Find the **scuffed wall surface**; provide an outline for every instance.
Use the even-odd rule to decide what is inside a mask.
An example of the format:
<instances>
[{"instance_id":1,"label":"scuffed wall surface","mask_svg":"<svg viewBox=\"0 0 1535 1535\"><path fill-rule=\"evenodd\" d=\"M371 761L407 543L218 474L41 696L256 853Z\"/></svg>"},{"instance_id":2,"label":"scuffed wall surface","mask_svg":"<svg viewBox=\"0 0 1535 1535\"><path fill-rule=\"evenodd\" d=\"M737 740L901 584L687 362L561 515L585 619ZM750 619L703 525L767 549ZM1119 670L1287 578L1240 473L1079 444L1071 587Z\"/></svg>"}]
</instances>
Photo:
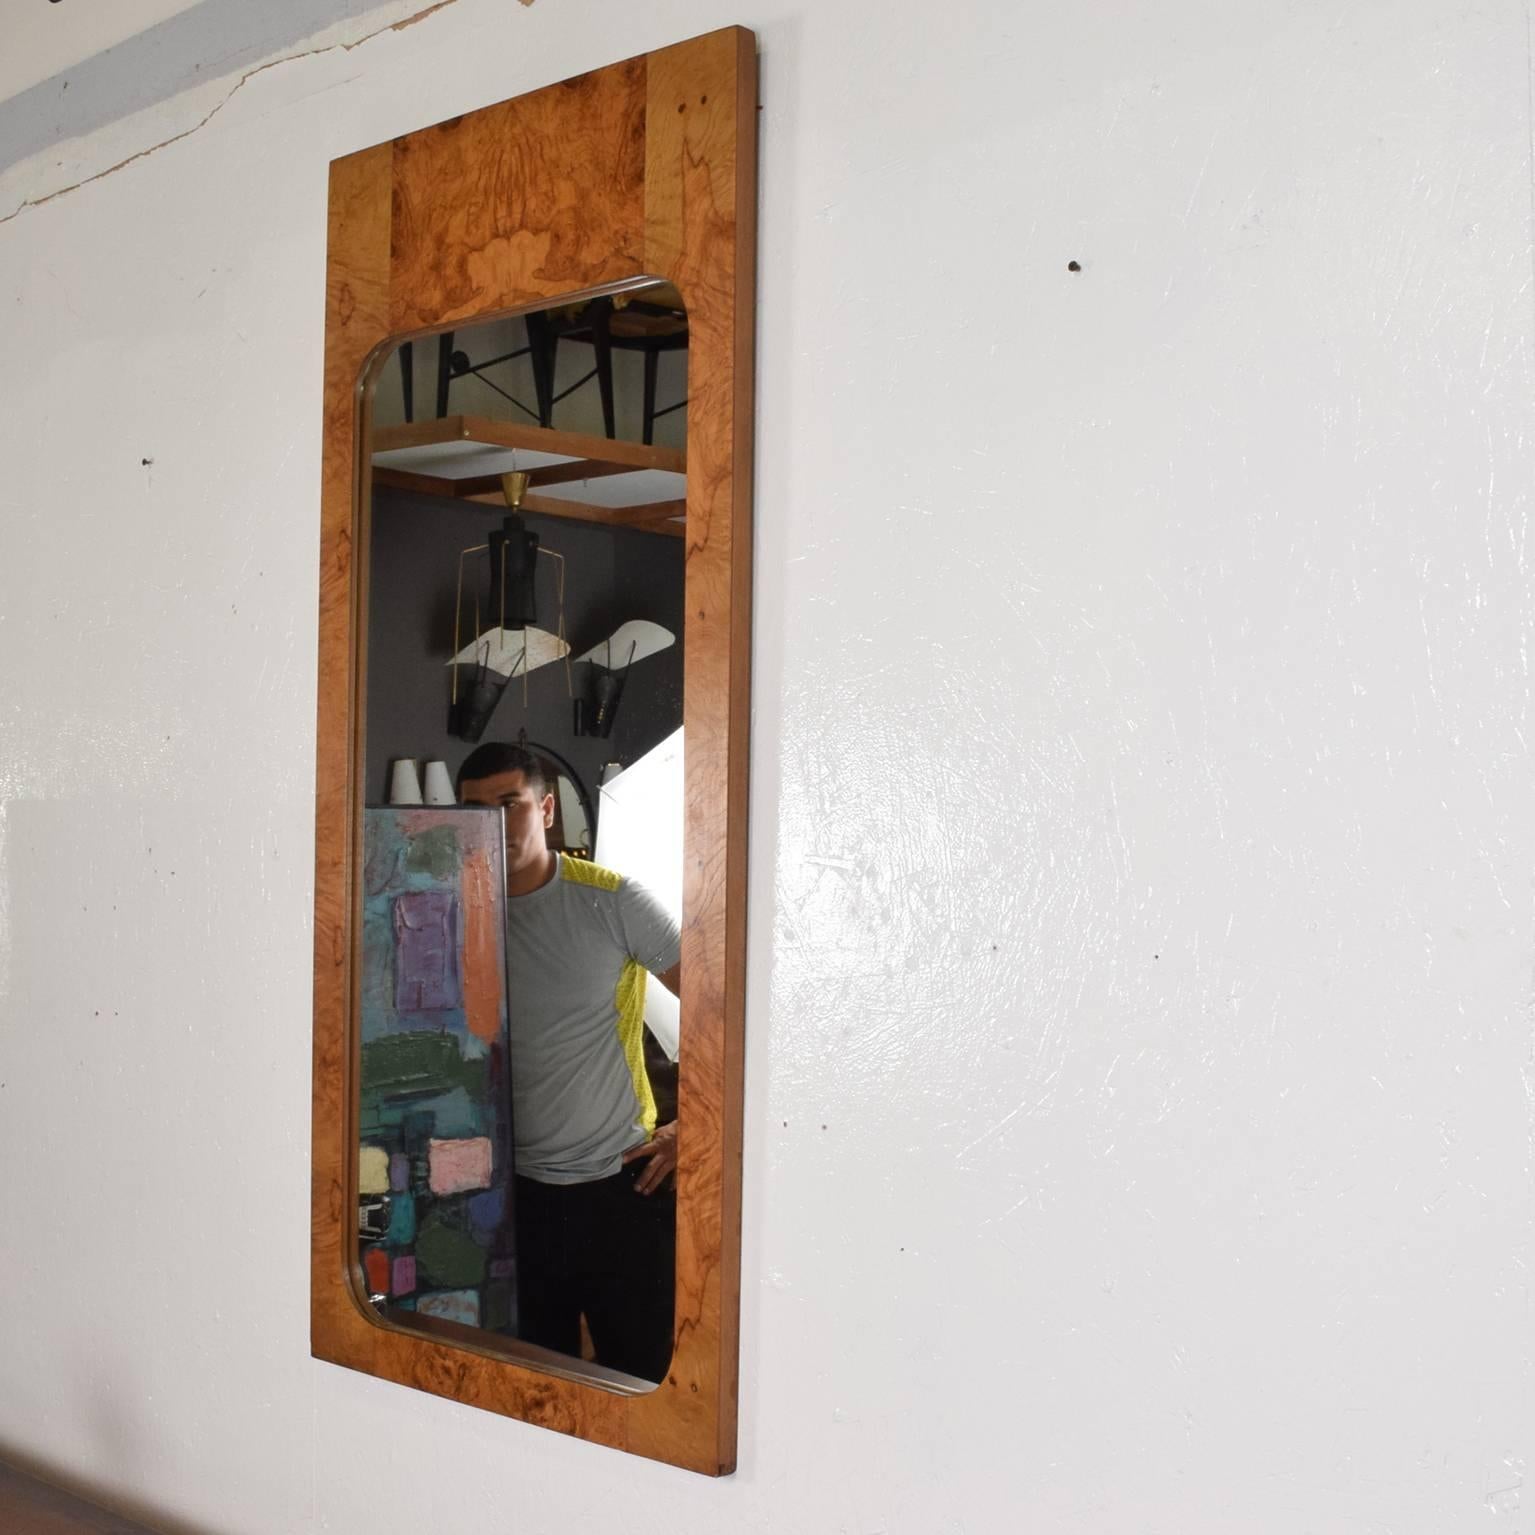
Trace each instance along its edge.
<instances>
[{"instance_id":1,"label":"scuffed wall surface","mask_svg":"<svg viewBox=\"0 0 1535 1535\"><path fill-rule=\"evenodd\" d=\"M0 407L0 1228L7 1234L0 1446L188 1532L647 1531L1414 1535L1527 1526L1532 1389L1529 673L1531 210L1528 24L1514 3L1122 7L828 3L814 8L463 0L411 30L266 71L200 132L0 227L0 298L11 359ZM712 1484L311 1362L307 1356L308 918L325 165L329 157L618 57L736 20L758 28L764 56L759 508L741 1471ZM177 100L72 151L105 166L188 125Z\"/></svg>"}]
</instances>

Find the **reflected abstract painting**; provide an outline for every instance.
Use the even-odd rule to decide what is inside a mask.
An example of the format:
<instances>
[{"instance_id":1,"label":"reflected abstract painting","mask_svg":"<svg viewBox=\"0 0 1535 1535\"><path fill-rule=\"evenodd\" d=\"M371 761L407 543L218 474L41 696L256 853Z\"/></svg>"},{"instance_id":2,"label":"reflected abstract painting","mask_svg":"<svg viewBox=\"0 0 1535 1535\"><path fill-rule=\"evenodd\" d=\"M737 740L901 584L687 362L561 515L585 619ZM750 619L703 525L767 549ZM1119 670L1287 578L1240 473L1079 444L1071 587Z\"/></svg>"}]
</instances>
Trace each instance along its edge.
<instances>
[{"instance_id":1,"label":"reflected abstract painting","mask_svg":"<svg viewBox=\"0 0 1535 1535\"><path fill-rule=\"evenodd\" d=\"M409 1312L512 1334L516 1324L516 1270L511 1207L511 1148L502 819L499 810L413 807L364 811L359 1190L359 1259L371 1303L382 1313L407 1323Z\"/></svg>"}]
</instances>

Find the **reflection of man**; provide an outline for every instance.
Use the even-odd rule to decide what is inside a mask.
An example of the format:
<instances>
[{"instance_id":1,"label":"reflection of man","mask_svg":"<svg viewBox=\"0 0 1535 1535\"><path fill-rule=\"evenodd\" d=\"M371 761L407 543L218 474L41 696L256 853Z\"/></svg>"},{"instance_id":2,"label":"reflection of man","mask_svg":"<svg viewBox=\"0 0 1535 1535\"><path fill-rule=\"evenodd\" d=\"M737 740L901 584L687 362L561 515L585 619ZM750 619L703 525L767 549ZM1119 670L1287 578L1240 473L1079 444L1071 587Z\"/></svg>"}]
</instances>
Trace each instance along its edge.
<instances>
[{"instance_id":1,"label":"reflection of man","mask_svg":"<svg viewBox=\"0 0 1535 1535\"><path fill-rule=\"evenodd\" d=\"M472 752L459 770L460 799L466 804L501 807L505 815L510 1030L520 1337L568 1355L580 1354L579 1324L584 1314L599 1364L651 1380L661 1380L671 1360L676 1204L668 1179L676 1163L676 1123L656 1126L656 1109L644 1063L643 1014L647 971L677 991L681 940L676 923L648 891L615 873L549 850L545 837L554 815L553 789L538 758L520 747L488 742Z\"/></svg>"}]
</instances>

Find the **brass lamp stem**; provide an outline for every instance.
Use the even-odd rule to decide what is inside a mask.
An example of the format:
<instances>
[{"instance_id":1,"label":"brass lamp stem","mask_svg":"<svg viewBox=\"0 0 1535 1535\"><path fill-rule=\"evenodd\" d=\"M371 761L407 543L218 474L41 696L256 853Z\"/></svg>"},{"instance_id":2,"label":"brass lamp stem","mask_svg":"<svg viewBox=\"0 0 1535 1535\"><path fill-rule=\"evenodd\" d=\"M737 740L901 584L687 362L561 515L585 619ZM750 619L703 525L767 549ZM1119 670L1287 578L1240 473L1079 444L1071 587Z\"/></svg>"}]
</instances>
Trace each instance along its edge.
<instances>
[{"instance_id":1,"label":"brass lamp stem","mask_svg":"<svg viewBox=\"0 0 1535 1535\"><path fill-rule=\"evenodd\" d=\"M518 512L529 485L530 475L527 471L513 471L501 475L502 490L508 507L514 512Z\"/></svg>"}]
</instances>

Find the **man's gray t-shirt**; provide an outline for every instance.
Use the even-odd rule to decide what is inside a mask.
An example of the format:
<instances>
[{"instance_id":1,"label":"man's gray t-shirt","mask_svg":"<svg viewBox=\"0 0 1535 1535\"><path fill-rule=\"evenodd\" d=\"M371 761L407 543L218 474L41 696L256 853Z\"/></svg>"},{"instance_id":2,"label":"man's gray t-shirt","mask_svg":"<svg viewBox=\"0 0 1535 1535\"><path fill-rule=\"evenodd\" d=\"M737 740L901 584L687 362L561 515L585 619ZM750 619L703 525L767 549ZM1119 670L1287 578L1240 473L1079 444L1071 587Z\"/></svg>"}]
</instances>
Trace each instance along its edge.
<instances>
[{"instance_id":1,"label":"man's gray t-shirt","mask_svg":"<svg viewBox=\"0 0 1535 1535\"><path fill-rule=\"evenodd\" d=\"M535 891L508 899L508 966L512 1097L516 1172L541 1182L567 1185L606 1177L620 1170L624 1151L647 1140L655 1128L655 1107L644 1065L643 1022L646 974L666 972L680 961L680 934L677 924L649 891L612 871L561 854L555 876Z\"/></svg>"}]
</instances>

